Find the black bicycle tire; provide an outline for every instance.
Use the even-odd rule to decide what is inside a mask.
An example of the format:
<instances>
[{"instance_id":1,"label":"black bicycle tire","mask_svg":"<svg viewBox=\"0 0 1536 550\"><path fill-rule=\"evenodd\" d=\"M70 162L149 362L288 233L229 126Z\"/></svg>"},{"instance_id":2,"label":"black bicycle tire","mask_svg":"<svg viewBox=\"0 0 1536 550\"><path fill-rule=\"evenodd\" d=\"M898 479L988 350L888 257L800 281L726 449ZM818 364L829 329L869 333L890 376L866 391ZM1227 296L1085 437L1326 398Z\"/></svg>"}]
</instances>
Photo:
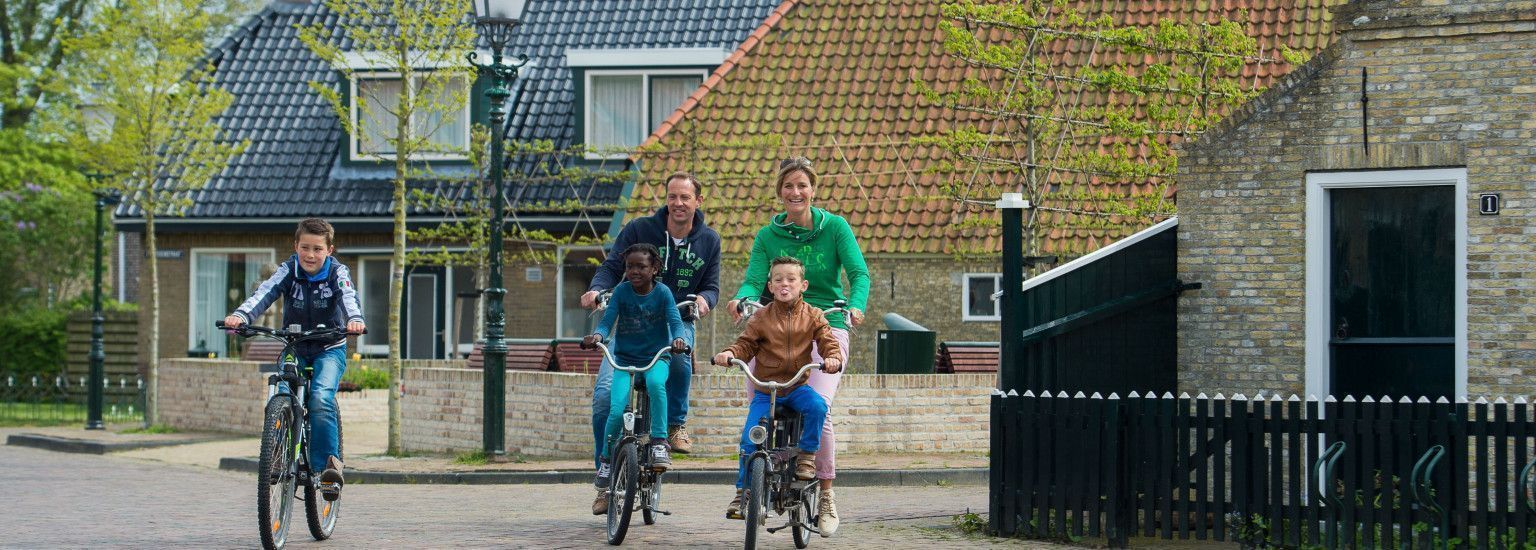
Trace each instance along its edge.
<instances>
[{"instance_id":1,"label":"black bicycle tire","mask_svg":"<svg viewBox=\"0 0 1536 550\"><path fill-rule=\"evenodd\" d=\"M632 517L633 507L638 485L638 460L635 442L631 441L623 444L614 459L609 495L608 526L608 544L617 545L622 544ZM622 502L618 500L618 489L624 487Z\"/></svg>"},{"instance_id":2,"label":"black bicycle tire","mask_svg":"<svg viewBox=\"0 0 1536 550\"><path fill-rule=\"evenodd\" d=\"M804 549L810 544L810 530L803 526L816 525L817 491L808 486L800 491L801 495L801 501L791 516L793 541L797 549ZM820 482L812 481L811 485L816 485Z\"/></svg>"},{"instance_id":3,"label":"black bicycle tire","mask_svg":"<svg viewBox=\"0 0 1536 550\"><path fill-rule=\"evenodd\" d=\"M297 481L274 484L270 482L273 473L291 470L296 459L292 442L295 427L291 417L291 395L278 395L269 400L266 406L257 475L258 479L257 496L258 527L263 548L273 550L281 548L286 544L288 524L292 517L292 501L295 489L291 484ZM271 502L274 485L286 493L284 500L289 513L274 524Z\"/></svg>"},{"instance_id":4,"label":"black bicycle tire","mask_svg":"<svg viewBox=\"0 0 1536 550\"><path fill-rule=\"evenodd\" d=\"M644 525L654 525L659 508L662 486L662 479L665 473L657 472L651 473L652 480L648 494L650 496L642 506L642 517Z\"/></svg>"},{"instance_id":5,"label":"black bicycle tire","mask_svg":"<svg viewBox=\"0 0 1536 550\"><path fill-rule=\"evenodd\" d=\"M744 499L742 503L746 508L743 512L746 528L744 546L745 550L755 550L758 536L766 511L766 459L761 456L754 456L749 460Z\"/></svg>"},{"instance_id":6,"label":"black bicycle tire","mask_svg":"<svg viewBox=\"0 0 1536 550\"><path fill-rule=\"evenodd\" d=\"M326 540L333 536L336 523L339 519L341 501L339 495L336 501L326 501L316 488L315 481L312 475L311 482L305 485L305 505L308 527L313 538L318 541ZM338 440L337 457L345 462L344 443L340 409L336 411L337 432ZM329 531L322 523L321 504L329 508L333 515Z\"/></svg>"}]
</instances>

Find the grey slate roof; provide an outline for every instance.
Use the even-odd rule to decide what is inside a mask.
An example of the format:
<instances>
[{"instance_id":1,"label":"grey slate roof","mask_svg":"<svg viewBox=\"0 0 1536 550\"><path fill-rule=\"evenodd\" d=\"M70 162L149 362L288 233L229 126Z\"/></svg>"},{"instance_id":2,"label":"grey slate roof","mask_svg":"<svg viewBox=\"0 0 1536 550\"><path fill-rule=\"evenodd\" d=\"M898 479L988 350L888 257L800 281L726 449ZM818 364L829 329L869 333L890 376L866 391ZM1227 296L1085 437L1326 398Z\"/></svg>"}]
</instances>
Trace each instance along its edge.
<instances>
[{"instance_id":1,"label":"grey slate roof","mask_svg":"<svg viewBox=\"0 0 1536 550\"><path fill-rule=\"evenodd\" d=\"M342 129L329 104L308 88L311 81L338 84L340 76L299 42L297 28L321 21L334 25L337 18L319 3L301 4L273 2L251 18L209 54L216 82L234 95L234 103L220 119L232 140L250 140L250 147L194 196L194 204L184 215L189 218L376 217L389 214L391 170L340 166ZM574 82L565 62L566 48L735 48L781 0L531 0L507 53L528 55L532 62L519 76L509 103L508 138L523 140L551 140L559 147L570 146L574 137ZM614 204L621 195L622 183L579 185L563 182L526 185L514 204L532 206L577 198L588 204ZM119 208L118 217L137 218L143 214L129 204ZM429 188L437 183L424 182L415 185Z\"/></svg>"}]
</instances>

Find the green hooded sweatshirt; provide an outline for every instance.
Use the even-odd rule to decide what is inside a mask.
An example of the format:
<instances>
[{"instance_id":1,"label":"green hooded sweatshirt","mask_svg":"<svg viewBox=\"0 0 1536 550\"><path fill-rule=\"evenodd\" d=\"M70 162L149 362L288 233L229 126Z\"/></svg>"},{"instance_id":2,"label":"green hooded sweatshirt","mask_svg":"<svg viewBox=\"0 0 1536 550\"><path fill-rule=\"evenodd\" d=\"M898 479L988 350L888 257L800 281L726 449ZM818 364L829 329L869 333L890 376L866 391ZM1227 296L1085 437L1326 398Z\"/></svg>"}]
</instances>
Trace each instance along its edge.
<instances>
[{"instance_id":1,"label":"green hooded sweatshirt","mask_svg":"<svg viewBox=\"0 0 1536 550\"><path fill-rule=\"evenodd\" d=\"M772 259L781 256L790 256L800 259L805 265L805 276L810 286L803 297L806 302L820 309L832 308L835 300L845 299L841 278L842 272L846 273L852 294L846 298L849 306L865 312L869 293L869 274L864 258L848 222L842 217L812 206L812 228L808 229L787 222L787 213L780 213L758 232L754 240L744 281L735 298L739 300L759 298L763 293ZM830 315L827 320L835 328L848 329L842 315Z\"/></svg>"}]
</instances>

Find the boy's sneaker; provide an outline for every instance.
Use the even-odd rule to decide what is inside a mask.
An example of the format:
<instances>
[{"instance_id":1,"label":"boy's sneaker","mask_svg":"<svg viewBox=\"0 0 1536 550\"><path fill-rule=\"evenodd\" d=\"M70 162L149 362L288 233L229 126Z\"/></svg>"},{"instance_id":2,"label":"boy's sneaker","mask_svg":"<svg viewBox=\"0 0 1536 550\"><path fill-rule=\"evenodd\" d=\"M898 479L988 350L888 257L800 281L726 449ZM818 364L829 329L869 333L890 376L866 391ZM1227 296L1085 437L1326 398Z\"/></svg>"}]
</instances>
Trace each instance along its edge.
<instances>
[{"instance_id":1,"label":"boy's sneaker","mask_svg":"<svg viewBox=\"0 0 1536 550\"><path fill-rule=\"evenodd\" d=\"M685 425L677 425L670 428L667 440L673 451L678 453L687 454L691 453L692 445L691 435L688 431Z\"/></svg>"},{"instance_id":2,"label":"boy's sneaker","mask_svg":"<svg viewBox=\"0 0 1536 550\"><path fill-rule=\"evenodd\" d=\"M610 486L611 470L609 462L605 460L600 463L594 482L594 485L601 490L605 490Z\"/></svg>"},{"instance_id":3,"label":"boy's sneaker","mask_svg":"<svg viewBox=\"0 0 1536 550\"><path fill-rule=\"evenodd\" d=\"M735 496L726 509L726 518L734 520L744 520L742 512L743 502L743 490L737 489Z\"/></svg>"},{"instance_id":4,"label":"boy's sneaker","mask_svg":"<svg viewBox=\"0 0 1536 550\"><path fill-rule=\"evenodd\" d=\"M671 464L670 455L667 447L666 440L657 438L652 440L650 447L651 459L651 469L656 472L664 472L668 470Z\"/></svg>"},{"instance_id":5,"label":"boy's sneaker","mask_svg":"<svg viewBox=\"0 0 1536 550\"><path fill-rule=\"evenodd\" d=\"M815 452L802 452L797 455L794 472L796 479L804 481L814 480L815 476Z\"/></svg>"},{"instance_id":6,"label":"boy's sneaker","mask_svg":"<svg viewBox=\"0 0 1536 550\"><path fill-rule=\"evenodd\" d=\"M840 521L835 504L835 496L832 490L828 489L820 491L818 502L818 530L822 538L829 538L837 531Z\"/></svg>"},{"instance_id":7,"label":"boy's sneaker","mask_svg":"<svg viewBox=\"0 0 1536 550\"><path fill-rule=\"evenodd\" d=\"M319 487L322 497L327 501L334 501L339 499L340 492L344 482L343 473L343 466L340 460L334 456L329 456L326 469L319 475Z\"/></svg>"},{"instance_id":8,"label":"boy's sneaker","mask_svg":"<svg viewBox=\"0 0 1536 550\"><path fill-rule=\"evenodd\" d=\"M598 489L596 498L592 505L592 511L593 515L606 515L608 508L608 491L605 489Z\"/></svg>"}]
</instances>

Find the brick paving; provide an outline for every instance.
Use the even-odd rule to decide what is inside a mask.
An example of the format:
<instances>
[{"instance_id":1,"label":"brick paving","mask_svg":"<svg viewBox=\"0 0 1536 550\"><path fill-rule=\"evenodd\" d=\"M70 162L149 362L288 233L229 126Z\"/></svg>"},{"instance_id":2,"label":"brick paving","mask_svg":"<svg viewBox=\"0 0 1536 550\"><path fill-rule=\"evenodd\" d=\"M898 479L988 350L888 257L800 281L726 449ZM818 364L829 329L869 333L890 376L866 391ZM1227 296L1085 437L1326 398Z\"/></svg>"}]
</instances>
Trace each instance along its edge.
<instances>
[{"instance_id":1,"label":"brick paving","mask_svg":"<svg viewBox=\"0 0 1536 550\"><path fill-rule=\"evenodd\" d=\"M0 487L6 487L7 511L0 514L0 548L109 547L165 547L238 548L259 546L254 517L254 489L250 475L113 456L74 455L7 446L0 448ZM319 544L302 531L291 538L290 548L477 547L597 548L605 546L602 519L588 513L593 490L587 485L488 486L354 485L348 488L342 520L335 539ZM972 548L976 547L1065 548L1036 542L965 537L947 526L952 515L985 508L987 497L984 487L850 487L839 490L845 525L836 538L813 540L812 548ZM732 496L729 486L676 486L663 502L675 515L660 518L656 526L643 526L637 517L624 546L657 545L693 548L727 548L740 546L743 523L722 519L723 506ZM788 532L764 536L763 548L793 548Z\"/></svg>"}]
</instances>

